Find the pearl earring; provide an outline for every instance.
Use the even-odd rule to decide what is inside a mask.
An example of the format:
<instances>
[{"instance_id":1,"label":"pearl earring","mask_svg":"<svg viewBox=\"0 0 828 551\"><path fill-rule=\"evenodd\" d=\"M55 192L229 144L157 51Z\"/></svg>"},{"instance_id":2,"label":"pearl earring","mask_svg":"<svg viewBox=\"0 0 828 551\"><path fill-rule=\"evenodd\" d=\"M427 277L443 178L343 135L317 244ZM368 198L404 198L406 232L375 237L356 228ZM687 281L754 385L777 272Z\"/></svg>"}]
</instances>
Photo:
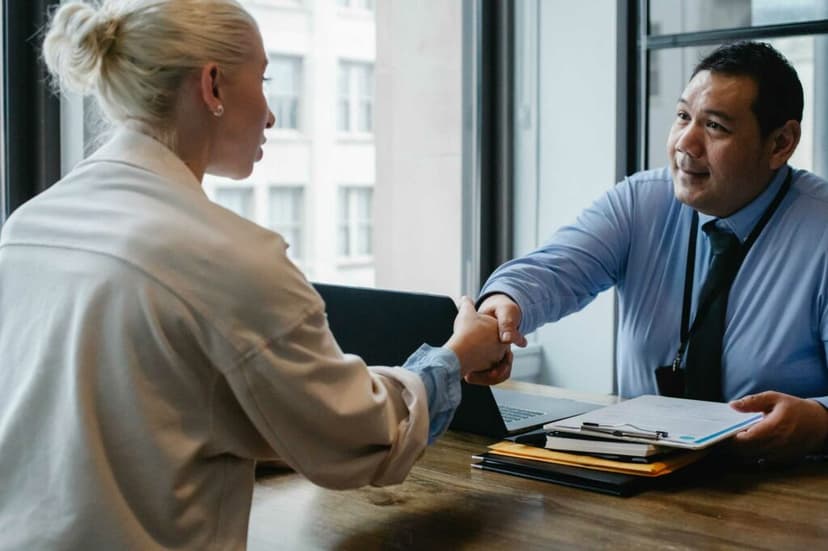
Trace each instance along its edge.
<instances>
[{"instance_id":1,"label":"pearl earring","mask_svg":"<svg viewBox=\"0 0 828 551\"><path fill-rule=\"evenodd\" d=\"M219 104L215 110L211 113L216 117L221 117L224 113L224 106L220 104Z\"/></svg>"}]
</instances>

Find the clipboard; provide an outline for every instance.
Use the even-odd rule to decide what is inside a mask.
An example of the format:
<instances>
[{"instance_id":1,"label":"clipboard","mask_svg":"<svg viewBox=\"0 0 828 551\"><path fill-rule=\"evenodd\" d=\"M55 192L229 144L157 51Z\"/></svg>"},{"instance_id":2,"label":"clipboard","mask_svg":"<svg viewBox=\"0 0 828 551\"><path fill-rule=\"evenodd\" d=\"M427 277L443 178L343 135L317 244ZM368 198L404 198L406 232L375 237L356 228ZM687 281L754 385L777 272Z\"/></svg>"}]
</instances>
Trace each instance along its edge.
<instances>
[{"instance_id":1,"label":"clipboard","mask_svg":"<svg viewBox=\"0 0 828 551\"><path fill-rule=\"evenodd\" d=\"M544 425L544 429L632 442L652 443L662 446L696 450L708 447L735 434L760 421L763 417L762 413L740 413L725 403L703 401L652 395L644 395L580 415Z\"/></svg>"}]
</instances>

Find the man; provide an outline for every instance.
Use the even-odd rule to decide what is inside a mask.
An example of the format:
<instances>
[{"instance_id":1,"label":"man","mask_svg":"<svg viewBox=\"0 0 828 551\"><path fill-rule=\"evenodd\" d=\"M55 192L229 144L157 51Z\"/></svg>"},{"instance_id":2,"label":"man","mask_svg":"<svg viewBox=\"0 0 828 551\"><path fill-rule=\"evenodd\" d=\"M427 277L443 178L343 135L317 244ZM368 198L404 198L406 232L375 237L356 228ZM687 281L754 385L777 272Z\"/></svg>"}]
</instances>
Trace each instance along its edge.
<instances>
[{"instance_id":1,"label":"man","mask_svg":"<svg viewBox=\"0 0 828 551\"><path fill-rule=\"evenodd\" d=\"M543 247L496 270L481 292L480 311L497 317L502 341L525 346L524 334L580 309L602 291L615 285L619 298L618 349L618 384L622 397L656 393L728 401L739 411L763 411L765 419L735 437L734 445L740 453L774 459L794 457L822 448L828 439L828 375L825 350L828 339L828 184L816 175L786 165L800 140L803 94L797 74L784 57L767 44L744 42L721 47L699 63L681 96L667 144L670 167L630 175L582 213L573 225L559 229Z\"/></svg>"}]
</instances>

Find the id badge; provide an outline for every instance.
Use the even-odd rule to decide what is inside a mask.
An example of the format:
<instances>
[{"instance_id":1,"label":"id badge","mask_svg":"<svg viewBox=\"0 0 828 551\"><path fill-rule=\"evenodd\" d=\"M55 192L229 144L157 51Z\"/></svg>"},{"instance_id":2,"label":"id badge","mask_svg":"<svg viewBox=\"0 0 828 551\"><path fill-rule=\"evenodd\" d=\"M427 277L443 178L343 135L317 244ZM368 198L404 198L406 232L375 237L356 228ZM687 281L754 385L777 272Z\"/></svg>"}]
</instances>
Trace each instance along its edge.
<instances>
[{"instance_id":1,"label":"id badge","mask_svg":"<svg viewBox=\"0 0 828 551\"><path fill-rule=\"evenodd\" d=\"M655 371L656 381L660 395L664 396L681 398L685 396L685 383L684 370L680 368L675 368L674 365L660 366Z\"/></svg>"}]
</instances>

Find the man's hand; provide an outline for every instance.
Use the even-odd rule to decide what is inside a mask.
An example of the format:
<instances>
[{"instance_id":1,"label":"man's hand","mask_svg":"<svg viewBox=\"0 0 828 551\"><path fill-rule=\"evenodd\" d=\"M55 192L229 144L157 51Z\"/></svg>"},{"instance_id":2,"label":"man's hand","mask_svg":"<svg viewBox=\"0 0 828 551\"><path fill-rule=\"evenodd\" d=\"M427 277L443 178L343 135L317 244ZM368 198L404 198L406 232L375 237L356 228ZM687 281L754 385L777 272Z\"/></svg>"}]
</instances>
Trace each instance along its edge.
<instances>
[{"instance_id":1,"label":"man's hand","mask_svg":"<svg viewBox=\"0 0 828 551\"><path fill-rule=\"evenodd\" d=\"M509 345L499 341L497 322L489 316L477 313L471 300L462 296L459 307L459 312L454 323L454 333L445 346L453 351L458 358L464 379L470 383L488 385L500 383L510 377L513 357Z\"/></svg>"},{"instance_id":2,"label":"man's hand","mask_svg":"<svg viewBox=\"0 0 828 551\"><path fill-rule=\"evenodd\" d=\"M493 317L497 320L498 328L501 342L510 344L514 344L520 347L525 347L527 344L527 340L518 330L522 315L520 308L513 300L506 295L502 294L493 294L485 299L478 309L480 313Z\"/></svg>"},{"instance_id":3,"label":"man's hand","mask_svg":"<svg viewBox=\"0 0 828 551\"><path fill-rule=\"evenodd\" d=\"M769 391L747 396L729 404L735 409L742 412L762 412L766 415L760 422L734 436L732 440L733 449L740 455L752 457L761 457L775 461L782 461L797 458L821 448L828 439L828 410L815 400L803 399L782 393Z\"/></svg>"}]
</instances>

